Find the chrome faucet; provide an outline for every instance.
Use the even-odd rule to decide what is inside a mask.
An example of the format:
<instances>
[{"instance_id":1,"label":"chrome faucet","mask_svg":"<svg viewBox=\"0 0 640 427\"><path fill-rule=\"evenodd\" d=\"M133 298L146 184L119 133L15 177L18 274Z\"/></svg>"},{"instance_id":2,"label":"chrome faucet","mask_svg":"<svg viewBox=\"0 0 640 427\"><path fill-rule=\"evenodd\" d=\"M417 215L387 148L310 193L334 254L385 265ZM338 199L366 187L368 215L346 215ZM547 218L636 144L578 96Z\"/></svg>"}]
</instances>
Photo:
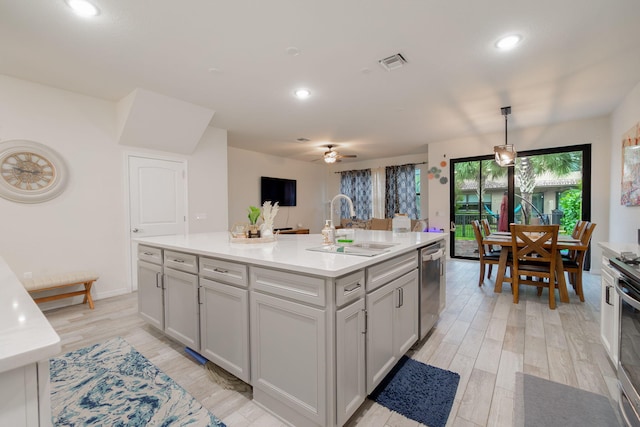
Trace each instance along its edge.
<instances>
[{"instance_id":1,"label":"chrome faucet","mask_svg":"<svg viewBox=\"0 0 640 427\"><path fill-rule=\"evenodd\" d=\"M352 200L347 196L343 194L336 194L331 201L330 210L331 210L330 214L330 218L332 222L332 223L335 227L336 224L333 219L334 213L334 204L337 199L344 198L348 203L350 211L350 215L351 217L355 217L355 211Z\"/></svg>"}]
</instances>

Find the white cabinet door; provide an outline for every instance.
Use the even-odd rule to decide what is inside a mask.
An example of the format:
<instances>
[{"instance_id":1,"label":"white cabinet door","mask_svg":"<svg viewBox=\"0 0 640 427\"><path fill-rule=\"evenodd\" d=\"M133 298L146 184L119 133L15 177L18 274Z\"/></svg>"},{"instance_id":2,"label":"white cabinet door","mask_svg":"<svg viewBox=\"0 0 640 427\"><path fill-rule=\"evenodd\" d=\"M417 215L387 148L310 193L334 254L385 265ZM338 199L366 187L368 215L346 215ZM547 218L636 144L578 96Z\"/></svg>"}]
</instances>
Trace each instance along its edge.
<instances>
[{"instance_id":1,"label":"white cabinet door","mask_svg":"<svg viewBox=\"0 0 640 427\"><path fill-rule=\"evenodd\" d=\"M394 325L394 347L398 358L405 354L418 339L419 335L419 318L418 275L418 271L416 270L400 278L395 284L400 293L400 300L395 312Z\"/></svg>"},{"instance_id":2,"label":"white cabinet door","mask_svg":"<svg viewBox=\"0 0 640 427\"><path fill-rule=\"evenodd\" d=\"M328 425L326 414L327 410L326 343L325 310L260 293L255 291L251 296L251 321L252 384L254 388L254 400L262 404L270 402L280 408L280 415L295 425L307 425L311 421L316 425Z\"/></svg>"},{"instance_id":3,"label":"white cabinet door","mask_svg":"<svg viewBox=\"0 0 640 427\"><path fill-rule=\"evenodd\" d=\"M395 288L396 283L392 282L366 295L367 319L367 343L366 347L367 373L367 394L371 393L384 377L397 362L397 358L393 340L395 308L399 298L399 291Z\"/></svg>"},{"instance_id":4,"label":"white cabinet door","mask_svg":"<svg viewBox=\"0 0 640 427\"><path fill-rule=\"evenodd\" d=\"M250 383L249 366L249 315L248 290L239 288L207 279L200 278L200 302L201 354L211 361L247 383Z\"/></svg>"},{"instance_id":5,"label":"white cabinet door","mask_svg":"<svg viewBox=\"0 0 640 427\"><path fill-rule=\"evenodd\" d=\"M138 285L138 309L139 313L146 321L160 330L164 330L164 314L162 266L139 260L137 269Z\"/></svg>"},{"instance_id":6,"label":"white cabinet door","mask_svg":"<svg viewBox=\"0 0 640 427\"><path fill-rule=\"evenodd\" d=\"M35 363L0 373L0 425L5 426L15 426L36 427L40 425L38 410L39 405L38 394L38 388L37 365ZM48 425L52 424L50 418L44 420Z\"/></svg>"},{"instance_id":7,"label":"white cabinet door","mask_svg":"<svg viewBox=\"0 0 640 427\"><path fill-rule=\"evenodd\" d=\"M364 297L346 307L339 309L336 313L336 370L337 425L342 426L355 412L364 401L366 397L365 346L365 306Z\"/></svg>"},{"instance_id":8,"label":"white cabinet door","mask_svg":"<svg viewBox=\"0 0 640 427\"><path fill-rule=\"evenodd\" d=\"M198 275L187 273L175 270L169 268L165 268L164 277L165 333L175 339L187 346L197 351L199 350L199 315L198 292Z\"/></svg>"},{"instance_id":9,"label":"white cabinet door","mask_svg":"<svg viewBox=\"0 0 640 427\"><path fill-rule=\"evenodd\" d=\"M619 335L620 303L620 298L616 291L615 284L616 279L610 274L609 269L604 263L601 272L601 315L600 324L601 340L610 359L615 367L618 365L619 341Z\"/></svg>"},{"instance_id":10,"label":"white cabinet door","mask_svg":"<svg viewBox=\"0 0 640 427\"><path fill-rule=\"evenodd\" d=\"M418 306L418 270L414 270L366 295L366 304L368 316L367 335L367 394L371 393L397 362L418 339L418 327L419 323Z\"/></svg>"}]
</instances>

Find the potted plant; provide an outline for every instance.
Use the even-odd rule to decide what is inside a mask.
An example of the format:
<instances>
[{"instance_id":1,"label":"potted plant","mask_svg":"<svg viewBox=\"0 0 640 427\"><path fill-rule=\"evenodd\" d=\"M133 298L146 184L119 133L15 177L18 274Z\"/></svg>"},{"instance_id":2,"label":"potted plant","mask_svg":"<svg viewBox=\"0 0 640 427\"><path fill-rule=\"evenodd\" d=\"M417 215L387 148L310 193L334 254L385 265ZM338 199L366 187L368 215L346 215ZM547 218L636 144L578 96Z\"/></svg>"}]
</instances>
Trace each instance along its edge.
<instances>
[{"instance_id":1,"label":"potted plant","mask_svg":"<svg viewBox=\"0 0 640 427\"><path fill-rule=\"evenodd\" d=\"M249 227L247 231L247 238L260 238L260 231L257 224L257 221L260 216L261 212L260 208L251 205L248 209L248 218L250 222Z\"/></svg>"}]
</instances>

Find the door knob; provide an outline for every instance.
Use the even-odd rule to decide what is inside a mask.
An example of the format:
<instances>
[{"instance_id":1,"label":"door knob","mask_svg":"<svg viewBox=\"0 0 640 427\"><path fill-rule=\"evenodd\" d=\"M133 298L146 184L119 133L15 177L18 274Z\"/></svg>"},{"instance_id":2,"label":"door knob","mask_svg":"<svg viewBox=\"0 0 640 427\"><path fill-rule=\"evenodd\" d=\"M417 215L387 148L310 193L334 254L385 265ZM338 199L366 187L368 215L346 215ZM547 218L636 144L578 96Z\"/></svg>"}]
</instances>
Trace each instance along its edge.
<instances>
[{"instance_id":1,"label":"door knob","mask_svg":"<svg viewBox=\"0 0 640 427\"><path fill-rule=\"evenodd\" d=\"M138 228L133 228L132 231L134 233L136 233L140 231Z\"/></svg>"}]
</instances>

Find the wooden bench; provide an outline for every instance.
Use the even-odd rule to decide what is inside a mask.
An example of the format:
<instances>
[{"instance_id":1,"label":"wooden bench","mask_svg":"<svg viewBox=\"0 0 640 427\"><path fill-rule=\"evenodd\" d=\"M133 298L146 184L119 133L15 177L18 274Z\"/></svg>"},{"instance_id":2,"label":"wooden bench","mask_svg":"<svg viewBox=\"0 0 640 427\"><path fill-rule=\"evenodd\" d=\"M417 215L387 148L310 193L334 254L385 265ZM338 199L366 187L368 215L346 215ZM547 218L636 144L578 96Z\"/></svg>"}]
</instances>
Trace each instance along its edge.
<instances>
[{"instance_id":1,"label":"wooden bench","mask_svg":"<svg viewBox=\"0 0 640 427\"><path fill-rule=\"evenodd\" d=\"M25 288L33 298L36 303L40 303L50 301L82 295L84 296L83 304L88 303L91 310L94 309L94 303L90 293L93 283L99 278L98 274L92 271L79 271L67 273L57 274L28 279L22 279L21 282ZM36 298L32 294L46 291L64 288L78 285L84 285L84 290L69 292Z\"/></svg>"}]
</instances>

